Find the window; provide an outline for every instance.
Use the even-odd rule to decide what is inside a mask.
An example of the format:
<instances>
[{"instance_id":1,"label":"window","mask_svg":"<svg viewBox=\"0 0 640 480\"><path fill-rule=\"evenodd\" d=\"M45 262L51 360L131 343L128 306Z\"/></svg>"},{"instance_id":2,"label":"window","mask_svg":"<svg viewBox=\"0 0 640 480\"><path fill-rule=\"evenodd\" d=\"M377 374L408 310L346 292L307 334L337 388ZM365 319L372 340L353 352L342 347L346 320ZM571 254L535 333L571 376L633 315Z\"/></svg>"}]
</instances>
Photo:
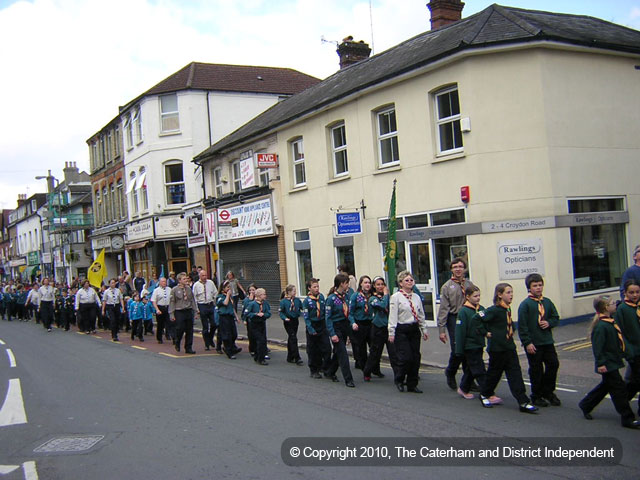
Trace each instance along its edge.
<instances>
[{"instance_id":1,"label":"window","mask_svg":"<svg viewBox=\"0 0 640 480\"><path fill-rule=\"evenodd\" d=\"M299 287L297 292L306 292L306 282L313 277L311 256L309 231L299 231L294 233L294 248L296 252Z\"/></svg>"},{"instance_id":2,"label":"window","mask_svg":"<svg viewBox=\"0 0 640 480\"><path fill-rule=\"evenodd\" d=\"M133 215L138 215L138 190L136 187L136 173L131 171L130 178L127 192L131 197L131 211Z\"/></svg>"},{"instance_id":3,"label":"window","mask_svg":"<svg viewBox=\"0 0 640 480\"><path fill-rule=\"evenodd\" d=\"M457 151L461 151L463 147L460 123L460 108L457 87L453 87L435 94L436 118L436 123L438 131L437 135L438 149L438 153L454 153Z\"/></svg>"},{"instance_id":4,"label":"window","mask_svg":"<svg viewBox=\"0 0 640 480\"><path fill-rule=\"evenodd\" d=\"M102 223L102 219L100 214L101 204L101 195L99 190L95 190L95 198L94 202L96 206L95 211L95 222L98 226Z\"/></svg>"},{"instance_id":5,"label":"window","mask_svg":"<svg viewBox=\"0 0 640 480\"><path fill-rule=\"evenodd\" d=\"M120 129L118 124L115 128L115 132L114 135L115 139L114 144L114 156L117 157L120 155L121 144L120 137Z\"/></svg>"},{"instance_id":6,"label":"window","mask_svg":"<svg viewBox=\"0 0 640 480\"><path fill-rule=\"evenodd\" d=\"M305 160L304 153L303 142L302 138L296 140L291 142L292 159L293 169L293 186L296 187L302 186L306 184L305 165Z\"/></svg>"},{"instance_id":7,"label":"window","mask_svg":"<svg viewBox=\"0 0 640 480\"><path fill-rule=\"evenodd\" d=\"M142 124L141 111L139 106L134 110L132 122L133 126L133 132L135 136L135 142L140 144L143 140L143 135Z\"/></svg>"},{"instance_id":8,"label":"window","mask_svg":"<svg viewBox=\"0 0 640 480\"><path fill-rule=\"evenodd\" d=\"M269 185L269 170L271 169L265 168L260 168L259 171L260 187L264 187Z\"/></svg>"},{"instance_id":9,"label":"window","mask_svg":"<svg viewBox=\"0 0 640 480\"><path fill-rule=\"evenodd\" d=\"M106 144L104 135L102 135L100 139L100 145L99 166L103 167L105 163L106 155Z\"/></svg>"},{"instance_id":10,"label":"window","mask_svg":"<svg viewBox=\"0 0 640 480\"><path fill-rule=\"evenodd\" d=\"M232 176L234 192L238 192L242 189L241 180L241 174L240 161L235 161L237 162L232 163Z\"/></svg>"},{"instance_id":11,"label":"window","mask_svg":"<svg viewBox=\"0 0 640 480\"><path fill-rule=\"evenodd\" d=\"M160 96L161 120L161 132L170 132L179 131L179 120L177 94L173 94Z\"/></svg>"},{"instance_id":12,"label":"window","mask_svg":"<svg viewBox=\"0 0 640 480\"><path fill-rule=\"evenodd\" d=\"M122 180L120 179L117 184L117 192L119 208L119 218L124 218L126 214L126 211L124 198L124 188Z\"/></svg>"},{"instance_id":13,"label":"window","mask_svg":"<svg viewBox=\"0 0 640 480\"><path fill-rule=\"evenodd\" d=\"M622 275L626 268L626 255L627 249L624 224L601 224L576 227L570 227L574 282L574 292L577 294L619 287ZM584 213L624 211L624 198L595 198L593 199L584 199L568 200L569 213Z\"/></svg>"},{"instance_id":14,"label":"window","mask_svg":"<svg viewBox=\"0 0 640 480\"><path fill-rule=\"evenodd\" d=\"M342 246L336 247L336 268L341 265L346 265L348 271L350 275L355 275L355 260L354 253L352 244L347 246Z\"/></svg>"},{"instance_id":15,"label":"window","mask_svg":"<svg viewBox=\"0 0 640 480\"><path fill-rule=\"evenodd\" d=\"M91 146L91 158L94 171L95 169L96 171L99 167L98 151L98 147L97 142L93 142Z\"/></svg>"},{"instance_id":16,"label":"window","mask_svg":"<svg viewBox=\"0 0 640 480\"><path fill-rule=\"evenodd\" d=\"M399 163L398 140L395 108L391 107L377 113L378 138L379 146L379 166L384 167Z\"/></svg>"},{"instance_id":17,"label":"window","mask_svg":"<svg viewBox=\"0 0 640 480\"><path fill-rule=\"evenodd\" d=\"M337 177L348 174L347 147L345 126L344 123L331 128L331 140L334 176Z\"/></svg>"},{"instance_id":18,"label":"window","mask_svg":"<svg viewBox=\"0 0 640 480\"><path fill-rule=\"evenodd\" d=\"M133 148L133 126L131 120L131 116L132 115L128 114L125 119L125 123L124 130L125 128L126 143L127 149L129 149Z\"/></svg>"},{"instance_id":19,"label":"window","mask_svg":"<svg viewBox=\"0 0 640 480\"><path fill-rule=\"evenodd\" d=\"M110 129L107 134L107 153L106 162L110 162L113 158L113 148L112 133Z\"/></svg>"},{"instance_id":20,"label":"window","mask_svg":"<svg viewBox=\"0 0 640 480\"><path fill-rule=\"evenodd\" d=\"M110 185L110 209L112 213L111 220L115 221L119 218L119 214L117 213L118 205L116 199L115 185L112 182Z\"/></svg>"},{"instance_id":21,"label":"window","mask_svg":"<svg viewBox=\"0 0 640 480\"><path fill-rule=\"evenodd\" d=\"M108 193L108 189L106 186L103 188L102 195L102 212L105 223L109 223L111 220L110 202L109 200Z\"/></svg>"},{"instance_id":22,"label":"window","mask_svg":"<svg viewBox=\"0 0 640 480\"><path fill-rule=\"evenodd\" d=\"M186 202L185 193L185 188L182 163L174 163L165 165L165 177L166 199L167 204L170 205L182 204Z\"/></svg>"},{"instance_id":23,"label":"window","mask_svg":"<svg viewBox=\"0 0 640 480\"><path fill-rule=\"evenodd\" d=\"M136 188L139 190L139 194L141 202L141 210L144 211L148 210L148 196L146 178L146 172L144 167L140 167Z\"/></svg>"},{"instance_id":24,"label":"window","mask_svg":"<svg viewBox=\"0 0 640 480\"><path fill-rule=\"evenodd\" d=\"M220 198L223 194L222 167L218 167L213 170L213 183L215 191L215 196Z\"/></svg>"}]
</instances>

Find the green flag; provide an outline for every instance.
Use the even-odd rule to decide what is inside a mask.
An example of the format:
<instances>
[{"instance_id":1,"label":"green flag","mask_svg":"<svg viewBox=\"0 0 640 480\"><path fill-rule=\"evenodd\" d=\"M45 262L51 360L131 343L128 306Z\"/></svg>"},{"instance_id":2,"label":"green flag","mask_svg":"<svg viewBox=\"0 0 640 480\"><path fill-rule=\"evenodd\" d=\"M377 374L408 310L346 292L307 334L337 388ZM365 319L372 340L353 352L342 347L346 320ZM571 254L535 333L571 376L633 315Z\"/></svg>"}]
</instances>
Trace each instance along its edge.
<instances>
[{"instance_id":1,"label":"green flag","mask_svg":"<svg viewBox=\"0 0 640 480\"><path fill-rule=\"evenodd\" d=\"M396 236L397 223L396 218L396 180L394 180L388 218L387 239L384 261L385 264L384 269L387 273L387 285L392 292L396 281L396 255L397 251Z\"/></svg>"}]
</instances>

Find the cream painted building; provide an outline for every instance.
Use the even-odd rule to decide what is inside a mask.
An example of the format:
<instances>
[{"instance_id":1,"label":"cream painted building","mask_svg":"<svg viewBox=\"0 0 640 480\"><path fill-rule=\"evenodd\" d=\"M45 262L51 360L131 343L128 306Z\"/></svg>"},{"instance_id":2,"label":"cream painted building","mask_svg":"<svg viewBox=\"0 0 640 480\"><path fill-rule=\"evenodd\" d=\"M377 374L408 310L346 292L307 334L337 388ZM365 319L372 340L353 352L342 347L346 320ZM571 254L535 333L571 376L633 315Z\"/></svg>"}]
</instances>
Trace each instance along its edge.
<instances>
[{"instance_id":1,"label":"cream painted building","mask_svg":"<svg viewBox=\"0 0 640 480\"><path fill-rule=\"evenodd\" d=\"M273 134L277 139L268 152L278 154L287 279L303 292L304 279L312 275L321 279L321 291L329 290L338 264L349 263L357 275L382 275L386 225L393 182L397 179L399 265L413 270L431 316L437 309L439 289L449 277L449 261L458 254L468 258L470 278L483 290L483 304L490 304L495 284L504 280L514 285L516 306L526 295L523 278L530 272L542 272L546 282L545 294L554 300L564 320L591 313L593 296L605 292L617 295L620 279L630 260L630 250L640 242L640 192L634 170L640 154L638 113L640 109L640 32L589 17L530 11L493 5L478 14L411 39L387 51L343 69L321 83L275 106L195 158L201 161L251 147ZM339 235L336 213L360 214L362 233Z\"/></svg>"}]
</instances>

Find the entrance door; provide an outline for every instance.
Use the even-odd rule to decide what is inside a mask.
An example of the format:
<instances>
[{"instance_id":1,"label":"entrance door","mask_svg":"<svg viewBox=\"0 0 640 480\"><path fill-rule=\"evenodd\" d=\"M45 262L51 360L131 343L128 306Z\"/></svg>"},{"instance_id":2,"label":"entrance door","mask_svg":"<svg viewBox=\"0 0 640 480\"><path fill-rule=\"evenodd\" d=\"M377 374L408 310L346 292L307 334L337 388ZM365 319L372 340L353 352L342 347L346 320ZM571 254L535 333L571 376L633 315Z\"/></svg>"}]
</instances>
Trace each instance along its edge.
<instances>
[{"instance_id":1,"label":"entrance door","mask_svg":"<svg viewBox=\"0 0 640 480\"><path fill-rule=\"evenodd\" d=\"M177 274L176 275L182 272L187 273L187 275L190 271L189 262L188 260L170 260L169 263L169 270L174 272ZM168 271L167 274L168 276Z\"/></svg>"},{"instance_id":2,"label":"entrance door","mask_svg":"<svg viewBox=\"0 0 640 480\"><path fill-rule=\"evenodd\" d=\"M429 242L408 243L409 251L407 266L409 271L413 274L417 286L423 297L423 304L427 322L430 327L436 326L436 322L434 304L434 283L432 275L432 266Z\"/></svg>"}]
</instances>

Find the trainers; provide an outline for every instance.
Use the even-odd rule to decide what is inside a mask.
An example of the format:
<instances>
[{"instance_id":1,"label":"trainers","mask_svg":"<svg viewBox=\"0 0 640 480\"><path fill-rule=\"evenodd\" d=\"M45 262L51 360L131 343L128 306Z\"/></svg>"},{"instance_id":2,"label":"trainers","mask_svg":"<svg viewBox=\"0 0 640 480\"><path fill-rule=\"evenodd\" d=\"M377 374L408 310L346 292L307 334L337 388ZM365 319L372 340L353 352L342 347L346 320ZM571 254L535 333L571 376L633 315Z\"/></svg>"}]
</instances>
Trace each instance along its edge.
<instances>
[{"instance_id":1,"label":"trainers","mask_svg":"<svg viewBox=\"0 0 640 480\"><path fill-rule=\"evenodd\" d=\"M535 406L544 408L549 406L550 404L548 401L541 397L534 397L536 398L532 398L531 403Z\"/></svg>"},{"instance_id":2,"label":"trainers","mask_svg":"<svg viewBox=\"0 0 640 480\"><path fill-rule=\"evenodd\" d=\"M503 400L499 397L494 395L489 397L489 401L490 401L492 405L499 405L503 404Z\"/></svg>"},{"instance_id":3,"label":"trainers","mask_svg":"<svg viewBox=\"0 0 640 480\"><path fill-rule=\"evenodd\" d=\"M552 391L552 393L546 396L545 398L548 403L553 406L561 406L561 401Z\"/></svg>"},{"instance_id":4,"label":"trainers","mask_svg":"<svg viewBox=\"0 0 640 480\"><path fill-rule=\"evenodd\" d=\"M369 376L364 376L364 380L365 382L369 382L371 381L371 377Z\"/></svg>"},{"instance_id":5,"label":"trainers","mask_svg":"<svg viewBox=\"0 0 640 480\"><path fill-rule=\"evenodd\" d=\"M528 402L525 403L521 404L520 403L519 408L520 412L533 414L534 413L538 411L537 407Z\"/></svg>"},{"instance_id":6,"label":"trainers","mask_svg":"<svg viewBox=\"0 0 640 480\"><path fill-rule=\"evenodd\" d=\"M457 393L465 399L470 400L475 398L475 396L471 393L465 393L461 388L457 388Z\"/></svg>"},{"instance_id":7,"label":"trainers","mask_svg":"<svg viewBox=\"0 0 640 480\"><path fill-rule=\"evenodd\" d=\"M492 408L493 405L492 404L489 398L486 397L482 395L479 396L483 407L488 408Z\"/></svg>"}]
</instances>

